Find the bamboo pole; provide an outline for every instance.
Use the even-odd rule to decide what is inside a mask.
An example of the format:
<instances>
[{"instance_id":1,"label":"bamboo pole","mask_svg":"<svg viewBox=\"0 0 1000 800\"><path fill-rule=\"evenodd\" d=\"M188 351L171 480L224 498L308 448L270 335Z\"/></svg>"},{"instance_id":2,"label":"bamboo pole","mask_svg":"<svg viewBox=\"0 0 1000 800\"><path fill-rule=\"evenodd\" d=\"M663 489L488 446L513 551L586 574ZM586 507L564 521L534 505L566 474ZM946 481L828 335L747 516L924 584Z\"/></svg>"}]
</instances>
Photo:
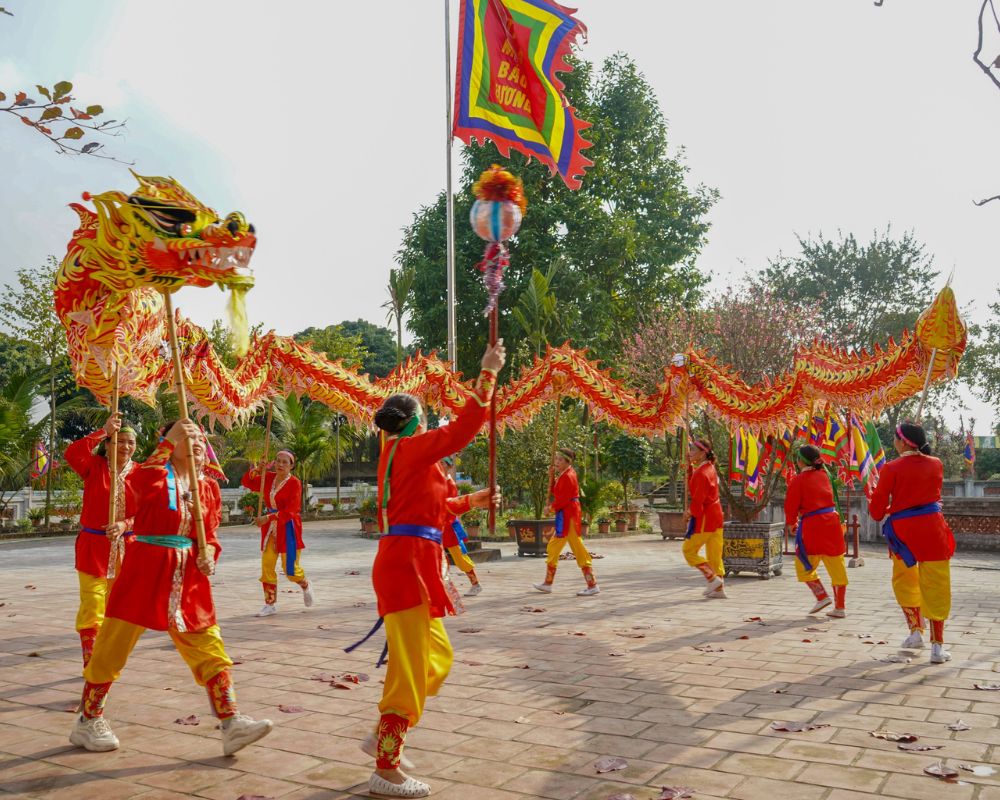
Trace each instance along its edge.
<instances>
[{"instance_id":1,"label":"bamboo pole","mask_svg":"<svg viewBox=\"0 0 1000 800\"><path fill-rule=\"evenodd\" d=\"M929 361L918 409L916 420L920 425L931 379L934 362L938 348L933 348L930 355Z\"/></svg>"},{"instance_id":2,"label":"bamboo pole","mask_svg":"<svg viewBox=\"0 0 1000 800\"><path fill-rule=\"evenodd\" d=\"M263 457L261 461L260 488L259 492L257 517L262 516L265 489L266 467L268 461L273 405L273 400L269 402L266 424Z\"/></svg>"},{"instance_id":3,"label":"bamboo pole","mask_svg":"<svg viewBox=\"0 0 1000 800\"><path fill-rule=\"evenodd\" d=\"M108 524L114 524L117 520L117 484L119 469L117 456L118 434L117 430L111 435L107 458L109 466L110 482ZM119 413L119 401L120 397L119 380L119 366L116 362L114 369L112 393L110 403L110 412L113 417Z\"/></svg>"},{"instance_id":4,"label":"bamboo pole","mask_svg":"<svg viewBox=\"0 0 1000 800\"><path fill-rule=\"evenodd\" d=\"M175 386L178 402L180 421L189 421L185 387L171 294L164 290L165 312L167 317L168 333L174 372ZM192 509L197 539L198 557L204 560L207 556L207 549L204 523L200 498L198 478L192 442L187 438L186 445L189 469L189 484L192 500Z\"/></svg>"},{"instance_id":5,"label":"bamboo pole","mask_svg":"<svg viewBox=\"0 0 1000 800\"><path fill-rule=\"evenodd\" d=\"M555 414L553 430L550 465L550 480L554 476L555 458L558 447L558 441L561 407L561 394L557 394L555 402Z\"/></svg>"}]
</instances>

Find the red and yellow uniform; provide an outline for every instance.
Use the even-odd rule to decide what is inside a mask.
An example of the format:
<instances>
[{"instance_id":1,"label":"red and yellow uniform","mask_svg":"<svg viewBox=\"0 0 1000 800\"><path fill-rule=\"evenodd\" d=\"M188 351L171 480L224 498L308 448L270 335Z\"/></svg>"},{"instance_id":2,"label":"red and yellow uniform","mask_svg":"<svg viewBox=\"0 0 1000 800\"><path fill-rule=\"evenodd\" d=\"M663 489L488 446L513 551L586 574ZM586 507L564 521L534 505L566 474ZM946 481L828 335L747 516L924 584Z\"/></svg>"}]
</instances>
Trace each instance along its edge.
<instances>
[{"instance_id":1,"label":"red and yellow uniform","mask_svg":"<svg viewBox=\"0 0 1000 800\"><path fill-rule=\"evenodd\" d=\"M387 439L378 466L380 525L383 533L373 567L372 578L380 615L384 620L389 658L380 710L376 762L379 769L397 769L408 728L418 724L427 697L436 695L451 668L453 654L441 617L455 609L444 580L447 565L441 543L441 525L448 515L449 485L438 461L466 447L484 424L496 378L492 371L482 370L475 393L450 425L421 434ZM449 513L457 513L463 500L457 497ZM392 464L386 495L386 474L391 456Z\"/></svg>"},{"instance_id":2,"label":"red and yellow uniform","mask_svg":"<svg viewBox=\"0 0 1000 800\"><path fill-rule=\"evenodd\" d=\"M784 508L786 525L796 528L796 573L799 581L807 584L814 594L818 603L825 601L829 605L828 595L816 572L820 562L825 566L833 585L835 609L845 610L847 579L844 557L846 550L844 529L837 511L833 489L829 476L824 469L806 468L788 482Z\"/></svg>"},{"instance_id":3,"label":"red and yellow uniform","mask_svg":"<svg viewBox=\"0 0 1000 800\"><path fill-rule=\"evenodd\" d=\"M301 566L301 552L305 547L302 537L301 504L302 500L302 486L298 478L290 474L284 479L278 482L276 472L266 472L264 479L265 515L267 520L261 527L262 570L260 580L262 584L266 604L275 605L277 597L277 584L276 565L280 556L283 574L291 581L297 584L305 591L310 585ZM260 491L260 473L256 468L244 474L241 485L253 491Z\"/></svg>"},{"instance_id":4,"label":"red and yellow uniform","mask_svg":"<svg viewBox=\"0 0 1000 800\"><path fill-rule=\"evenodd\" d=\"M712 462L706 460L690 473L688 481L690 516L687 535L681 549L688 564L700 570L709 583L724 575L724 568L722 559L724 517L720 500L717 470ZM705 548L707 558L700 555L701 547Z\"/></svg>"},{"instance_id":5,"label":"red and yellow uniform","mask_svg":"<svg viewBox=\"0 0 1000 800\"><path fill-rule=\"evenodd\" d=\"M944 622L950 614L951 595L950 584L950 561L955 549L954 537L940 509L943 466L939 459L915 452L909 452L883 466L869 502L870 515L877 521L889 516L882 530L889 543L893 567L892 583L896 599L903 610L911 631L923 631L923 615L931 621L931 642L939 644L943 643Z\"/></svg>"},{"instance_id":6,"label":"red and yellow uniform","mask_svg":"<svg viewBox=\"0 0 1000 800\"><path fill-rule=\"evenodd\" d=\"M64 453L66 462L83 480L84 486L80 524L81 530L75 542L75 567L78 574L80 593L80 604L76 620L76 629L80 636L84 667L89 661L97 634L104 620L109 589L120 566L126 544L132 541L132 518L134 511L134 499L131 487L134 463L130 460L123 466L115 482L117 522L124 522L128 533L112 545L106 534L112 480L108 460L94 452L98 445L109 436L101 429L69 445Z\"/></svg>"},{"instance_id":7,"label":"red and yellow uniform","mask_svg":"<svg viewBox=\"0 0 1000 800\"><path fill-rule=\"evenodd\" d=\"M196 565L196 534L189 501L181 494L169 459L174 446L168 441L162 441L149 459L135 470L132 484L137 506L134 527L136 539L111 590L105 623L97 638L91 660L84 672L85 685L82 709L85 718L101 717L105 697L112 683L118 679L132 649L147 628L167 632L191 670L197 683L206 687L215 712L221 720L236 715L235 697L229 672L232 662L226 654L217 622L209 578ZM213 548L216 561L221 550L216 534L221 518L221 496L216 480L202 477L198 485L207 544Z\"/></svg>"},{"instance_id":8,"label":"red and yellow uniform","mask_svg":"<svg viewBox=\"0 0 1000 800\"><path fill-rule=\"evenodd\" d=\"M577 474L572 466L568 467L550 482L551 506L556 515L556 531L547 544L546 573L544 585L553 584L561 552L568 543L578 565L582 571L588 588L596 587L597 583L593 572L591 555L582 541L582 514L580 502L580 492Z\"/></svg>"},{"instance_id":9,"label":"red and yellow uniform","mask_svg":"<svg viewBox=\"0 0 1000 800\"><path fill-rule=\"evenodd\" d=\"M447 492L445 521L442 526L442 544L451 556L456 566L466 574L473 586L479 585L479 581L475 571L475 565L467 554L463 542L465 533L458 518L471 509L468 497L459 495L457 483L447 471L445 475L448 486Z\"/></svg>"}]
</instances>

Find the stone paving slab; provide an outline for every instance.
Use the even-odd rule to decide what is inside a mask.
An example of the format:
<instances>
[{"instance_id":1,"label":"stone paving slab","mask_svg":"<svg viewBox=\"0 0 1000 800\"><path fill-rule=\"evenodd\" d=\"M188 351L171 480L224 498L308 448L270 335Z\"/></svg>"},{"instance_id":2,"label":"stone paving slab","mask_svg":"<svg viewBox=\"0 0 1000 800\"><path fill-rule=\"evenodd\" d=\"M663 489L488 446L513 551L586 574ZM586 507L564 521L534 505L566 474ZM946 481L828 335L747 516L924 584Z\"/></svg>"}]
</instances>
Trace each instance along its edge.
<instances>
[{"instance_id":1,"label":"stone paving slab","mask_svg":"<svg viewBox=\"0 0 1000 800\"><path fill-rule=\"evenodd\" d=\"M409 739L408 753L437 796L449 800L604 800L618 794L653 800L664 786L689 786L697 798L856 800L875 797L1000 800L1000 779L963 772L959 783L945 784L921 773L929 763L990 764L1000 760L1000 693L974 689L975 683L1000 684L1000 594L996 589L1000 557L960 554L953 563L954 611L947 633L954 661L930 666L926 651L911 653L911 662L889 662L906 632L889 586L889 562L879 549L865 550L866 566L849 571L848 619L836 621L806 615L812 596L791 577L732 579L727 602L702 600L703 579L682 562L679 543L646 535L591 543L602 594L578 599L582 579L573 561L562 561L552 596L530 590L545 571L541 560L516 558L514 545L503 545L504 559L478 567L486 591L467 603L467 614L445 621L456 652L455 670ZM0 794L30 797L167 800L183 797L235 800L242 795L304 800L365 797L371 761L357 746L376 718L381 673L373 668L382 642L376 639L348 656L342 649L365 634L377 617L369 573L377 543L352 535L350 522L307 523L303 564L315 587L317 606L305 610L290 583L281 586L278 615L259 620L258 535L249 528L225 529L220 573L212 580L224 638L234 660L238 698L245 713L273 718L277 729L259 744L225 759L207 701L164 633L146 633L109 697L106 713L123 745L116 753L94 754L72 748L66 741L81 686L78 640L72 628L77 599L71 538L0 545ZM940 751L909 753L869 733L881 727L917 735ZM311 678L321 673L366 673L371 679L343 690ZM602 756L624 757L626 769L599 775L593 765ZM826 725L801 733L772 731L774 720ZM192 713L201 717L197 727L173 722ZM970 729L952 732L947 726L960 718ZM301 706L300 713L282 713L278 705Z\"/></svg>"}]
</instances>

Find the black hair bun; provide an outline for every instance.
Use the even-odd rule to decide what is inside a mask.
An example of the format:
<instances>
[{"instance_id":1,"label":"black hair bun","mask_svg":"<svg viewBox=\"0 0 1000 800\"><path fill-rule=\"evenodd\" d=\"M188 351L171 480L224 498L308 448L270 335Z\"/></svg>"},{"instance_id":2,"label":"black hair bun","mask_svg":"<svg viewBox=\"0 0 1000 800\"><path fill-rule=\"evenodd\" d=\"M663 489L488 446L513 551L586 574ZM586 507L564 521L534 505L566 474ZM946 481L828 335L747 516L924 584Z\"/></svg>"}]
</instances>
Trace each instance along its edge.
<instances>
[{"instance_id":1,"label":"black hair bun","mask_svg":"<svg viewBox=\"0 0 1000 800\"><path fill-rule=\"evenodd\" d=\"M382 406L374 415L374 421L377 427L389 433L398 433L404 428L406 423L412 415L408 415L399 408Z\"/></svg>"}]
</instances>

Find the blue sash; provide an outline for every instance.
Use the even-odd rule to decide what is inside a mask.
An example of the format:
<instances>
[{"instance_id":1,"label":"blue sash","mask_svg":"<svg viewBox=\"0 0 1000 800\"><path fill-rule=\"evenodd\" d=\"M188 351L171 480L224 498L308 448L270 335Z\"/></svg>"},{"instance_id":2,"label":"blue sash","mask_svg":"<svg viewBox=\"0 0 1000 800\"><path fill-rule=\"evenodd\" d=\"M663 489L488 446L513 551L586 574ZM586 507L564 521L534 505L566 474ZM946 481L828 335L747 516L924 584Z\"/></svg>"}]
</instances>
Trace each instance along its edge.
<instances>
[{"instance_id":1,"label":"blue sash","mask_svg":"<svg viewBox=\"0 0 1000 800\"><path fill-rule=\"evenodd\" d=\"M565 538L566 534L564 530L564 510L558 510L555 515L555 536L558 538ZM570 500L570 502L579 502L579 497L575 497Z\"/></svg>"},{"instance_id":2,"label":"blue sash","mask_svg":"<svg viewBox=\"0 0 1000 800\"><path fill-rule=\"evenodd\" d=\"M467 554L468 552L465 541L468 537L467 533L460 521L456 518L452 523L452 528L458 541L458 546L463 554Z\"/></svg>"},{"instance_id":3,"label":"blue sash","mask_svg":"<svg viewBox=\"0 0 1000 800\"><path fill-rule=\"evenodd\" d=\"M295 575L295 571L297 558L297 543L294 524L291 519L286 522L285 536L286 540L286 556L285 563L287 576L292 577Z\"/></svg>"},{"instance_id":4,"label":"blue sash","mask_svg":"<svg viewBox=\"0 0 1000 800\"><path fill-rule=\"evenodd\" d=\"M912 567L918 562L907 546L894 531L893 522L897 520L929 515L942 512L942 506L940 502L934 502L928 504L912 507L889 515L882 526L882 534L886 540L890 551L904 562L907 567Z\"/></svg>"},{"instance_id":5,"label":"blue sash","mask_svg":"<svg viewBox=\"0 0 1000 800\"><path fill-rule=\"evenodd\" d=\"M408 536L426 539L441 544L442 540L442 532L434 527L409 524L399 524L395 525L390 525L384 536Z\"/></svg>"},{"instance_id":6,"label":"blue sash","mask_svg":"<svg viewBox=\"0 0 1000 800\"><path fill-rule=\"evenodd\" d=\"M690 539L695 531L696 524L696 520L692 515L688 521L685 536L685 540Z\"/></svg>"},{"instance_id":7,"label":"blue sash","mask_svg":"<svg viewBox=\"0 0 1000 800\"><path fill-rule=\"evenodd\" d=\"M104 530L95 529L81 526L81 531L84 532L97 535L106 536L108 533ZM125 531L122 535L124 537L131 536L135 535L133 531Z\"/></svg>"},{"instance_id":8,"label":"blue sash","mask_svg":"<svg viewBox=\"0 0 1000 800\"><path fill-rule=\"evenodd\" d=\"M808 558L804 544L803 531L803 523L806 518L817 515L836 511L836 507L826 507L805 513L800 516L798 521L795 540L795 550L797 558L802 564L807 572L813 572L813 567Z\"/></svg>"}]
</instances>

